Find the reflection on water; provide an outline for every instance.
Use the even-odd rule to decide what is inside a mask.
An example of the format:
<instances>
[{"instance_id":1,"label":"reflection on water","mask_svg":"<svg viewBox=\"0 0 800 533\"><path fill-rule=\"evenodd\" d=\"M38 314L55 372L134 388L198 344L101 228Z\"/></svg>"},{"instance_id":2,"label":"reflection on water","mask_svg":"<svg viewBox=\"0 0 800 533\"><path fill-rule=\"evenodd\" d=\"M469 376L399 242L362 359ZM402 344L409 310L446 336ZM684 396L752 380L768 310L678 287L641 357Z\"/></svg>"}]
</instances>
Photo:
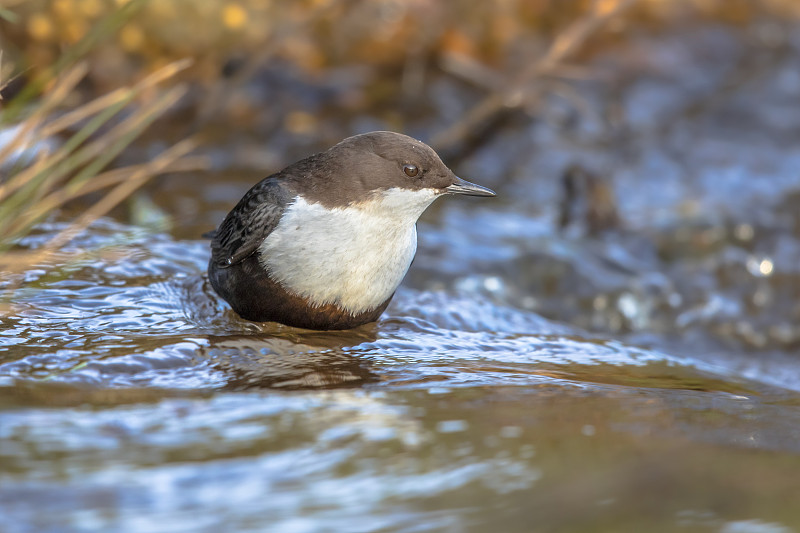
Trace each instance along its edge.
<instances>
[{"instance_id":1,"label":"reflection on water","mask_svg":"<svg viewBox=\"0 0 800 533\"><path fill-rule=\"evenodd\" d=\"M287 390L298 389L330 389L342 387L357 387L379 381L379 375L371 371L369 358L358 357L333 349L342 341L334 338L321 340L319 344L307 344L277 337L264 337L256 339L245 336L235 337L210 338L206 354L213 362L213 366L227 376L226 390L241 390L253 388L271 388Z\"/></svg>"}]
</instances>

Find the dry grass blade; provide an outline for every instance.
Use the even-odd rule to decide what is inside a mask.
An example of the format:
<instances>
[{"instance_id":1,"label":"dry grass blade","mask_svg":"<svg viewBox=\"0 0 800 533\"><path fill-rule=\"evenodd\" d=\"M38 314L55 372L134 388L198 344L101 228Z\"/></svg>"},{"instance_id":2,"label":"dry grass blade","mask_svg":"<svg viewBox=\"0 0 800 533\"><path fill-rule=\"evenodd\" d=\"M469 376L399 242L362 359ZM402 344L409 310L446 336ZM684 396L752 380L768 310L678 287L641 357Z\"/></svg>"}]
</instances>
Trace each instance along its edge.
<instances>
[{"instance_id":1,"label":"dry grass blade","mask_svg":"<svg viewBox=\"0 0 800 533\"><path fill-rule=\"evenodd\" d=\"M61 178L80 164L76 150L80 146L93 134L118 113L129 103L131 99L126 99L121 101L113 102L108 108L104 109L89 121L81 130L69 137L63 145L52 153L48 150L42 152L33 164L17 173L7 184L0 189L0 213L12 209L19 209L19 205L33 200L30 196L32 192L44 192L48 189L59 185Z\"/></svg>"},{"instance_id":2,"label":"dry grass blade","mask_svg":"<svg viewBox=\"0 0 800 533\"><path fill-rule=\"evenodd\" d=\"M102 190L128 180L135 174L146 168L147 164L140 164L107 171L100 174L85 182L76 190L58 189L40 201L40 205L51 210L55 209L71 201L91 193ZM188 156L176 161L162 172L183 172L203 169L208 166L208 159L203 156Z\"/></svg>"},{"instance_id":3,"label":"dry grass blade","mask_svg":"<svg viewBox=\"0 0 800 533\"><path fill-rule=\"evenodd\" d=\"M77 109L62 116L43 127L42 134L45 138L56 134L97 113L110 106L127 98L131 95L138 94L155 86L172 77L192 64L190 59L184 59L166 65L145 78L130 89L118 89L108 94L101 96Z\"/></svg>"},{"instance_id":4,"label":"dry grass blade","mask_svg":"<svg viewBox=\"0 0 800 533\"><path fill-rule=\"evenodd\" d=\"M143 108L142 112L133 115L115 127L111 131L88 146L86 150L92 153L92 158L87 166L83 168L70 180L70 184L79 183L95 175L115 157L137 136L152 123L155 119L178 101L186 93L186 89L183 85L171 89L159 99Z\"/></svg>"},{"instance_id":5,"label":"dry grass blade","mask_svg":"<svg viewBox=\"0 0 800 533\"><path fill-rule=\"evenodd\" d=\"M6 79L6 73L4 68L3 59L3 52L4 51L0 50L0 92L7 87L11 80L2 81ZM0 94L0 101L2 101L2 94Z\"/></svg>"},{"instance_id":6,"label":"dry grass blade","mask_svg":"<svg viewBox=\"0 0 800 533\"><path fill-rule=\"evenodd\" d=\"M445 151L471 137L474 131L478 130L481 125L487 122L496 114L504 109L520 105L528 98L525 93L530 91L530 84L535 78L549 72L584 45L587 39L610 20L632 5L637 0L619 0L603 1L597 0L590 14L576 21L557 37L544 56L533 62L503 89L493 92L461 120L438 134L432 141L432 145L438 150Z\"/></svg>"},{"instance_id":7,"label":"dry grass blade","mask_svg":"<svg viewBox=\"0 0 800 533\"><path fill-rule=\"evenodd\" d=\"M7 197L27 184L46 175L48 183L55 184L59 178L80 165L81 161L73 160L72 164L63 165L58 171L54 171L55 166L68 157L85 140L138 95L175 75L189 66L191 60L181 60L169 64L148 76L132 88L119 89L94 100L40 128L40 132L34 137L46 139L95 114L94 120L67 141L61 149L48 157L40 158L32 165L20 172L11 180L4 184L0 184L0 202L4 202ZM24 129L30 132L35 130L42 122L39 116L41 110L37 110L36 116L26 120ZM51 109L65 96L62 91L58 94L49 95L53 103L48 107ZM99 153L91 154L89 149L83 156L84 161ZM20 133L15 140L22 142L24 147L25 137ZM70 81L81 72L69 76ZM13 153L14 146L9 146L9 153ZM0 162L5 160L0 153Z\"/></svg>"},{"instance_id":8,"label":"dry grass blade","mask_svg":"<svg viewBox=\"0 0 800 533\"><path fill-rule=\"evenodd\" d=\"M74 124L80 120L89 118L86 124L53 153L41 154L35 162L0 187L0 251L9 247L14 240L20 237L52 210L60 206L58 198L73 198L81 194L81 188L117 155L156 118L177 101L185 92L182 87L174 88L155 103L146 104L125 120L101 136L88 143L84 142L116 115L139 94L170 78L188 66L189 61L182 60L163 67L131 88L119 90L91 102L43 127L41 131L55 133Z\"/></svg>"},{"instance_id":9,"label":"dry grass blade","mask_svg":"<svg viewBox=\"0 0 800 533\"><path fill-rule=\"evenodd\" d=\"M187 139L175 145L131 174L128 179L120 183L115 187L98 202L94 204L76 221L50 241L44 248L44 253L49 253L60 248L89 226L93 222L106 214L136 190L146 183L150 178L162 172L175 162L195 148L196 144L193 140Z\"/></svg>"},{"instance_id":10,"label":"dry grass blade","mask_svg":"<svg viewBox=\"0 0 800 533\"><path fill-rule=\"evenodd\" d=\"M46 94L41 104L37 106L33 113L23 121L22 126L13 140L5 146L0 149L0 161L7 161L12 153L23 148L30 143L34 133L59 104L60 105L85 75L89 67L84 63L75 66L56 82L54 89ZM0 200L3 196L3 188L0 188Z\"/></svg>"},{"instance_id":11,"label":"dry grass blade","mask_svg":"<svg viewBox=\"0 0 800 533\"><path fill-rule=\"evenodd\" d=\"M226 101L225 95L231 93L234 88L239 87L247 81L253 79L259 68L277 53L287 36L302 34L311 30L312 24L327 17L331 16L331 12L344 3L334 1L326 5L322 3L311 10L309 14L300 20L279 25L273 37L252 54L248 55L242 67L228 80L221 79L211 86L205 99L205 103L200 109L200 113L197 119L198 125L209 121L222 110L222 103Z\"/></svg>"},{"instance_id":12,"label":"dry grass blade","mask_svg":"<svg viewBox=\"0 0 800 533\"><path fill-rule=\"evenodd\" d=\"M0 50L0 111L2 108L3 96L1 93L7 87L14 81L23 75L24 71L15 75L12 75L13 69L12 65L4 63L3 58L3 50Z\"/></svg>"},{"instance_id":13,"label":"dry grass blade","mask_svg":"<svg viewBox=\"0 0 800 533\"><path fill-rule=\"evenodd\" d=\"M187 140L177 144L148 163L102 172L129 144L187 92L185 86L175 86L135 108L123 119L108 127L109 123L139 96L171 78L190 64L191 60L180 60L163 67L131 87L119 89L91 101L53 120L49 117L63 104L87 71L84 64L73 67L48 86L39 102L15 128L15 135L11 142L0 148L0 164L12 169L0 186L0 269L13 280L19 280L18 274L36 264L51 264L63 260L70 262L80 257L62 257L61 249L96 220L107 213L155 175L164 172L195 170L208 166L205 158L185 156L196 146L193 141ZM67 202L90 193L110 188L107 193L43 247L30 251L11 251L12 247L40 221ZM24 168L10 164L11 155L30 147L38 151L33 162ZM77 126L79 130L69 134L59 147L50 150L39 150L39 141L61 134ZM5 294L12 296L18 285L13 281L6 283Z\"/></svg>"},{"instance_id":14,"label":"dry grass blade","mask_svg":"<svg viewBox=\"0 0 800 533\"><path fill-rule=\"evenodd\" d=\"M75 221L55 236L43 247L33 251L7 252L0 257L0 269L9 273L17 272L34 265L40 265L51 261L67 243L89 227L95 221L106 214L154 176L167 171L201 169L206 162L202 159L184 161L180 160L194 149L197 144L192 140L184 140L169 149L148 163L139 165L134 169L124 169L113 171L114 180L118 182L103 198L91 206Z\"/></svg>"},{"instance_id":15,"label":"dry grass blade","mask_svg":"<svg viewBox=\"0 0 800 533\"><path fill-rule=\"evenodd\" d=\"M47 88L52 81L52 76L59 76L64 72L72 69L78 60L85 57L104 40L115 34L148 0L125 0L104 17L90 25L82 38L69 47L64 49L61 54L38 75L33 76L16 95L14 100L17 105L10 107L6 120L14 122L20 122L25 120L24 114L29 104L48 92Z\"/></svg>"},{"instance_id":16,"label":"dry grass blade","mask_svg":"<svg viewBox=\"0 0 800 533\"><path fill-rule=\"evenodd\" d=\"M79 190L81 185L96 175L159 116L178 101L185 92L184 87L175 87L156 101L148 105L81 150L73 164L86 164L66 184L60 185L70 193ZM36 223L41 220L52 210L52 206L42 200L43 194L33 201L28 209L9 221L4 220L3 233L6 239L14 240L24 234ZM64 171L62 169L47 178L51 180L60 178Z\"/></svg>"}]
</instances>

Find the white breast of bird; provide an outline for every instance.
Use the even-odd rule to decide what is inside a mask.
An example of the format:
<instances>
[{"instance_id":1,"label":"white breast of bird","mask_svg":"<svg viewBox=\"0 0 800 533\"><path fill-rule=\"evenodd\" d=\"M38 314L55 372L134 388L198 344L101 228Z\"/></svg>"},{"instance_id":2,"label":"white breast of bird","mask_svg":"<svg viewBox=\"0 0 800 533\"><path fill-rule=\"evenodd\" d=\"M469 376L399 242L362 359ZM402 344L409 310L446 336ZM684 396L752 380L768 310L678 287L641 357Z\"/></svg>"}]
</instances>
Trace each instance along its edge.
<instances>
[{"instance_id":1,"label":"white breast of bird","mask_svg":"<svg viewBox=\"0 0 800 533\"><path fill-rule=\"evenodd\" d=\"M355 315L376 308L392 295L403 279L414 257L417 245L416 224L419 217L438 195L435 189L416 190L393 188L376 192L367 200L339 208L329 208L317 203L309 203L299 195L285 210L278 225L259 247L259 261L273 279L291 291L306 298L314 305L336 304Z\"/></svg>"}]
</instances>

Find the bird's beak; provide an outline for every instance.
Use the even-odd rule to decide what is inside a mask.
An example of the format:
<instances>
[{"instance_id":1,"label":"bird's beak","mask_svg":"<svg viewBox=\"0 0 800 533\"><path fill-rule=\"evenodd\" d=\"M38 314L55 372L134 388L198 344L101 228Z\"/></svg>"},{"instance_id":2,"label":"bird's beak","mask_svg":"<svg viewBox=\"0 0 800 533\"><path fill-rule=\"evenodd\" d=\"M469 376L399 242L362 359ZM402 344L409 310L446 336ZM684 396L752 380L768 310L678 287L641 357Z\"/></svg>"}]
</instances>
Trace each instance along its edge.
<instances>
[{"instance_id":1,"label":"bird's beak","mask_svg":"<svg viewBox=\"0 0 800 533\"><path fill-rule=\"evenodd\" d=\"M487 188L467 181L457 177L455 177L455 182L452 184L444 188L444 192L451 194L459 194L472 196L491 197L496 196L495 192Z\"/></svg>"}]
</instances>

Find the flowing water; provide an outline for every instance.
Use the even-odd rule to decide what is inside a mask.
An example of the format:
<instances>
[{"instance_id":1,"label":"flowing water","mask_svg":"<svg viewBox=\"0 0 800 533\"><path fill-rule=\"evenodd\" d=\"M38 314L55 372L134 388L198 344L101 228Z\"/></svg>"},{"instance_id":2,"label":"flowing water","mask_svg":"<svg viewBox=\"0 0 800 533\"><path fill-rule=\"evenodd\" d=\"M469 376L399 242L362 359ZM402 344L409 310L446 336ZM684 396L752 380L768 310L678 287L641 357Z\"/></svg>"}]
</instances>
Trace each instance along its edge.
<instances>
[{"instance_id":1,"label":"flowing water","mask_svg":"<svg viewBox=\"0 0 800 533\"><path fill-rule=\"evenodd\" d=\"M771 376L742 377L739 366L640 348L503 305L490 295L504 289L497 278L465 274L452 282L456 289L402 289L380 322L347 332L314 332L241 321L211 291L203 275L209 253L206 241L185 241L104 220L74 246L100 251L93 258L57 274L33 270L14 314L3 319L0 406L0 503L5 531L412 531L498 528L503 531L566 529L651 530L789 531L799 520L800 394L797 390L797 362L787 362L782 380L796 387L778 387ZM464 208L456 207L441 231L423 224L420 270L438 258L437 233L457 233ZM25 242L33 246L59 227L53 224ZM488 260L478 244L469 247L482 262Z\"/></svg>"},{"instance_id":2,"label":"flowing water","mask_svg":"<svg viewBox=\"0 0 800 533\"><path fill-rule=\"evenodd\" d=\"M156 186L161 206L179 221L169 232L104 218L70 245L91 254L61 269L31 268L0 324L0 531L216 532L221 531L663 531L800 532L800 235L800 134L789 116L800 107L773 110L775 100L797 98L799 39L779 74L747 84L728 104L685 117L667 131L624 137L624 159L609 162L610 147L567 144L544 123L516 126L464 161L458 171L466 178L499 189L497 200L444 199L419 222L420 250L409 275L380 322L346 332L313 332L240 320L211 290L204 275L210 249L198 234L214 226L254 180L221 173L171 179ZM591 170L576 182L580 193L609 182L618 221L596 232L581 209L559 229L560 168L577 161ZM630 117L651 124L676 114L673 102L700 89L660 81L635 83L623 99ZM719 30L703 30L693 37L718 69L714 46L734 47ZM63 226L55 219L19 243L35 249ZM686 35L649 53L677 54L681 69L695 60L681 59ZM737 128L722 127L741 102L747 102L748 116L735 115ZM606 182L591 181L598 168L610 176Z\"/></svg>"}]
</instances>

